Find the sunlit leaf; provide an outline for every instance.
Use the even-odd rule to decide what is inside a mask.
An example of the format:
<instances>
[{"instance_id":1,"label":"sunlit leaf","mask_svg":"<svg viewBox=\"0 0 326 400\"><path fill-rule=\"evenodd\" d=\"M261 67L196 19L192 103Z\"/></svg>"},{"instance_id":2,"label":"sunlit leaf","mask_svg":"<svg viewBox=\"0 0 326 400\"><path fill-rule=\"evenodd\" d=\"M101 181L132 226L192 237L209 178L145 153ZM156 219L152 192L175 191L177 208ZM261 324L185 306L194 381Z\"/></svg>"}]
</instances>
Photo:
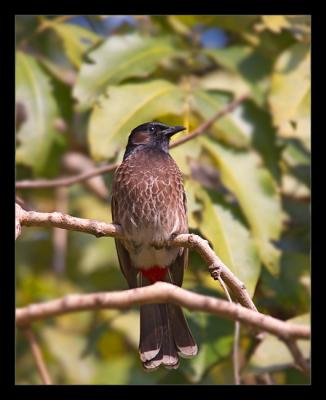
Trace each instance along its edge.
<instances>
[{"instance_id":1,"label":"sunlit leaf","mask_svg":"<svg viewBox=\"0 0 326 400\"><path fill-rule=\"evenodd\" d=\"M215 71L211 73L205 74L200 80L199 84L202 89L209 90L216 90L229 92L233 93L237 97L239 97L250 92L250 88L246 81L237 74L233 72L225 70L221 70L219 71Z\"/></svg>"},{"instance_id":2,"label":"sunlit leaf","mask_svg":"<svg viewBox=\"0 0 326 400\"><path fill-rule=\"evenodd\" d=\"M309 149L310 145L310 53L309 46L300 43L293 46L282 53L277 60L271 82L271 90L269 98L274 124L278 127L280 135L287 137L298 137Z\"/></svg>"},{"instance_id":3,"label":"sunlit leaf","mask_svg":"<svg viewBox=\"0 0 326 400\"><path fill-rule=\"evenodd\" d=\"M214 60L219 66L238 75L246 82L250 85L251 89L250 94L259 104L263 104L267 88L267 83L272 67L271 61L264 55L253 47L247 46L240 46L231 46L221 49L205 49L204 53Z\"/></svg>"},{"instance_id":4,"label":"sunlit leaf","mask_svg":"<svg viewBox=\"0 0 326 400\"><path fill-rule=\"evenodd\" d=\"M248 230L227 210L220 205L213 203L208 194L201 188L197 186L196 193L196 197L203 203L202 214L202 218L199 225L199 229L212 244L215 251L222 260L230 269L245 285L250 295L253 296L260 272L260 263L256 248Z\"/></svg>"},{"instance_id":5,"label":"sunlit leaf","mask_svg":"<svg viewBox=\"0 0 326 400\"><path fill-rule=\"evenodd\" d=\"M151 121L167 114L179 114L183 112L184 94L180 88L166 81L160 80L157 80L146 83L136 84L128 84L109 88L106 95L101 97L98 104L95 106L90 118L89 131L89 139L91 151L94 158L98 160L103 159L107 159L116 155L119 150L124 149L127 143L127 138L131 131L138 125L145 122Z\"/></svg>"},{"instance_id":6,"label":"sunlit leaf","mask_svg":"<svg viewBox=\"0 0 326 400\"><path fill-rule=\"evenodd\" d=\"M176 15L172 16L169 16L168 20L177 32L186 32L186 28L193 28L199 25L204 26L213 26L227 31L239 33L241 34L250 28L254 21L258 20L258 16L250 15L243 15L239 16L235 15L195 15L197 16L189 15Z\"/></svg>"},{"instance_id":7,"label":"sunlit leaf","mask_svg":"<svg viewBox=\"0 0 326 400\"><path fill-rule=\"evenodd\" d=\"M284 28L286 28L290 26L290 25L288 21L284 15L263 15L262 17L263 27L268 29L275 33L279 33Z\"/></svg>"},{"instance_id":8,"label":"sunlit leaf","mask_svg":"<svg viewBox=\"0 0 326 400\"><path fill-rule=\"evenodd\" d=\"M86 337L83 335L64 331L55 327L47 327L42 330L42 335L51 353L60 364L61 368L64 370L65 382L72 384L89 383L95 371L95 359L94 355L90 355L81 361L81 355L86 343Z\"/></svg>"},{"instance_id":9,"label":"sunlit leaf","mask_svg":"<svg viewBox=\"0 0 326 400\"><path fill-rule=\"evenodd\" d=\"M247 370L248 372L252 372L260 374L266 372L281 370L293 364L293 358L287 347L283 342L273 335L267 334L266 336L256 349L250 360ZM309 340L298 340L297 345L306 359L310 358L310 344ZM288 320L287 322L295 324L306 325L310 325L310 314L305 314Z\"/></svg>"},{"instance_id":10,"label":"sunlit leaf","mask_svg":"<svg viewBox=\"0 0 326 400\"><path fill-rule=\"evenodd\" d=\"M214 123L210 129L218 139L226 143L240 148L247 147L250 142L250 135L248 135L248 124L244 124L237 116L239 112L239 105L238 110L228 113ZM193 92L194 102L193 108L206 120L210 118L218 111L223 109L229 103L229 97L222 94L199 90Z\"/></svg>"},{"instance_id":11,"label":"sunlit leaf","mask_svg":"<svg viewBox=\"0 0 326 400\"><path fill-rule=\"evenodd\" d=\"M234 193L252 229L252 233L257 244L260 257L264 263L272 273L276 273L279 267L278 263L279 255L279 251L271 244L270 240L279 238L282 222L282 217L280 199L276 191L275 183L271 176L265 168L259 168L259 159L257 155L252 152L242 153L238 153L227 149L211 139L202 137L200 141L211 156L221 174L222 181L227 188Z\"/></svg>"},{"instance_id":12,"label":"sunlit leaf","mask_svg":"<svg viewBox=\"0 0 326 400\"><path fill-rule=\"evenodd\" d=\"M16 162L32 167L33 170L36 175L50 175L56 172L58 155L64 143L64 137L55 129L55 120L60 117L58 106L54 98L51 85L48 77L33 57L18 51L16 57L16 102L24 111L24 117L17 134Z\"/></svg>"},{"instance_id":13,"label":"sunlit leaf","mask_svg":"<svg viewBox=\"0 0 326 400\"><path fill-rule=\"evenodd\" d=\"M151 73L161 62L176 54L176 50L169 38L161 37L157 38L146 36L142 36L137 33L120 36L111 36L100 46L88 55L91 62L83 64L80 71L74 91L74 96L78 100L82 107L86 107L103 92L108 85L114 85L130 77L140 76L144 77Z\"/></svg>"},{"instance_id":14,"label":"sunlit leaf","mask_svg":"<svg viewBox=\"0 0 326 400\"><path fill-rule=\"evenodd\" d=\"M196 357L192 358L193 359L182 360L179 368L191 383L199 383L206 371L213 365L220 362L230 356L233 340L233 326L232 322L223 320L215 316L202 313L195 313L187 316L190 327L198 345L199 351Z\"/></svg>"},{"instance_id":15,"label":"sunlit leaf","mask_svg":"<svg viewBox=\"0 0 326 400\"><path fill-rule=\"evenodd\" d=\"M75 67L79 68L82 62L83 56L88 49L92 46L99 42L101 38L90 30L81 27L73 24L62 23L58 24L54 24L50 27L59 35L63 42L63 45L68 58Z\"/></svg>"}]
</instances>

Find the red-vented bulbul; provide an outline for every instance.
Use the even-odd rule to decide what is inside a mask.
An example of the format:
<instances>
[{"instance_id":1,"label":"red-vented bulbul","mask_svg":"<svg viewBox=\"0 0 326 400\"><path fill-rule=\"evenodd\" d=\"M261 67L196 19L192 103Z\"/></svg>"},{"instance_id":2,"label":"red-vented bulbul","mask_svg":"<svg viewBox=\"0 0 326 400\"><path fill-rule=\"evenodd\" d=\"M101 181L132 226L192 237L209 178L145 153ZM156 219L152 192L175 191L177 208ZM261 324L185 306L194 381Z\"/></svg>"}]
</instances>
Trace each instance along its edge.
<instances>
[{"instance_id":1,"label":"red-vented bulbul","mask_svg":"<svg viewBox=\"0 0 326 400\"><path fill-rule=\"evenodd\" d=\"M130 288L146 286L162 280L178 286L182 286L184 270L188 261L188 249L167 246L166 242L175 235L188 232L186 201L181 172L169 153L169 141L174 134L185 129L181 126L170 126L157 122L149 122L136 127L130 134L122 163L114 174L111 203L113 223L120 224L126 239L115 241L121 269ZM186 358L196 355L198 350L181 308L172 304L153 304L140 306L140 337L139 350L141 360L146 370L154 370L162 364L168 368L177 368L179 364L179 355Z\"/></svg>"}]
</instances>

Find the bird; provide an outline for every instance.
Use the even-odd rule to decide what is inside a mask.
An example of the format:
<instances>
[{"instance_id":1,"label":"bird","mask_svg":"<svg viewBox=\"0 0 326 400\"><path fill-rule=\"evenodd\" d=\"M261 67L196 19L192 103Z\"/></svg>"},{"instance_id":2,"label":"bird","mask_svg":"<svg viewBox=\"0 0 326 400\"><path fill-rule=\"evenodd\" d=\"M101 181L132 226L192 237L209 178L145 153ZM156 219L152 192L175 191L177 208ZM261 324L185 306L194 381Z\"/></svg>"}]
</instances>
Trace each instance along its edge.
<instances>
[{"instance_id":1,"label":"bird","mask_svg":"<svg viewBox=\"0 0 326 400\"><path fill-rule=\"evenodd\" d=\"M178 132L185 130L184 126L170 126L157 121L142 123L132 130L129 136L122 162L113 175L111 204L112 222L121 225L124 239L115 239L117 253L121 270L130 288L142 287L151 285L158 281L164 281L180 287L182 286L184 271L188 263L188 249L169 246L168 241L180 234L188 233L186 196L183 184L183 176L176 163L169 153L169 143L172 136ZM161 366L170 369L177 369L180 362L179 357L192 358L198 353L198 347L193 336L180 306L173 304L147 304L140 306L140 328L139 349L140 359L145 371L155 371Z\"/></svg>"}]
</instances>

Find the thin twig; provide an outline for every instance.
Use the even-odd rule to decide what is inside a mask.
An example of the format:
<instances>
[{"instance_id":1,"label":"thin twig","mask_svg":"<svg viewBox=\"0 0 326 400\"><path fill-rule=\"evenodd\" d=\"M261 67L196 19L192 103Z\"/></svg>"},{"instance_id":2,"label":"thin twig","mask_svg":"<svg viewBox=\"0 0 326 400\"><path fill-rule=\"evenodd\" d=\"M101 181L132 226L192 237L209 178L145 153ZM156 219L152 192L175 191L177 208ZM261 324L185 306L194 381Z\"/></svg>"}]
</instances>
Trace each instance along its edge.
<instances>
[{"instance_id":1,"label":"thin twig","mask_svg":"<svg viewBox=\"0 0 326 400\"><path fill-rule=\"evenodd\" d=\"M81 182L98 175L113 171L121 164L117 163L113 163L115 164L111 164L93 168L86 172L81 173L70 177L62 177L57 179L49 180L45 179L35 180L24 180L16 182L16 189L23 189L46 188L51 188L61 186L69 186L73 184Z\"/></svg>"},{"instance_id":2,"label":"thin twig","mask_svg":"<svg viewBox=\"0 0 326 400\"><path fill-rule=\"evenodd\" d=\"M240 377L239 356L239 350L240 330L240 323L239 321L235 321L234 341L233 344L233 365L234 377L235 385L240 385Z\"/></svg>"},{"instance_id":3,"label":"thin twig","mask_svg":"<svg viewBox=\"0 0 326 400\"><path fill-rule=\"evenodd\" d=\"M240 329L240 325L239 321L235 321L234 341L233 342L233 355L232 353L233 365L234 379L235 385L240 385L239 353L239 347ZM218 279L230 303L233 303L232 299L226 286L219 273Z\"/></svg>"},{"instance_id":4,"label":"thin twig","mask_svg":"<svg viewBox=\"0 0 326 400\"><path fill-rule=\"evenodd\" d=\"M292 338L288 338L283 340L283 341L286 345L291 353L294 360L295 360L295 365L305 374L303 375L309 376L309 364L305 359L303 355L296 342Z\"/></svg>"},{"instance_id":5,"label":"thin twig","mask_svg":"<svg viewBox=\"0 0 326 400\"><path fill-rule=\"evenodd\" d=\"M133 306L137 305L161 303L170 303L177 304L190 310L205 311L232 320L237 320L247 325L256 327L260 329L268 332L281 338L294 338L308 339L310 336L310 330L307 326L285 322L227 301L195 293L165 282L158 282L152 285L144 287L120 291L88 294L78 295L80 294L69 295L59 299L37 304L30 305L26 307L16 309L16 324L20 326L48 318L72 312L89 310L110 309L127 309Z\"/></svg>"},{"instance_id":6,"label":"thin twig","mask_svg":"<svg viewBox=\"0 0 326 400\"><path fill-rule=\"evenodd\" d=\"M16 189L26 189L47 188L51 188L59 186L67 186L84 181L94 176L114 171L119 165L119 163L115 163L94 168L86 172L69 177L62 177L51 180L44 179L36 180L24 180L16 182ZM229 104L224 108L213 115L211 118L204 122L192 132L176 141L171 144L169 148L173 148L182 144L204 133L215 122L226 114L233 110L249 96L247 95L243 95Z\"/></svg>"},{"instance_id":7,"label":"thin twig","mask_svg":"<svg viewBox=\"0 0 326 400\"><path fill-rule=\"evenodd\" d=\"M38 344L35 336L30 326L28 325L23 327L22 327L21 331L23 332L27 339L35 362L40 376L43 383L47 385L51 385L51 380L45 363L43 358L42 353Z\"/></svg>"},{"instance_id":8,"label":"thin twig","mask_svg":"<svg viewBox=\"0 0 326 400\"><path fill-rule=\"evenodd\" d=\"M209 128L210 128L212 124L225 115L231 112L240 104L245 100L247 99L249 95L245 94L246 95L243 95L237 99L231 102L224 108L215 113L212 117L203 123L197 128L192 132L177 140L170 145L170 148L173 148L182 144L197 137L202 134Z\"/></svg>"}]
</instances>

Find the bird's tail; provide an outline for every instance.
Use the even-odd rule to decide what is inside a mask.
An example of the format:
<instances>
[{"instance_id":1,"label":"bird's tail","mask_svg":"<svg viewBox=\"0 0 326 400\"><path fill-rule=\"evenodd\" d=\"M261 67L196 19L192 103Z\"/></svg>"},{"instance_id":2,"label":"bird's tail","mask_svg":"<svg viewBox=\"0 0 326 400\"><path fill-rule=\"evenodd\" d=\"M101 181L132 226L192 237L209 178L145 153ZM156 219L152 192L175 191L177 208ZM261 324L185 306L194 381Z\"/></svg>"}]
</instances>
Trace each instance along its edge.
<instances>
[{"instance_id":1,"label":"bird's tail","mask_svg":"<svg viewBox=\"0 0 326 400\"><path fill-rule=\"evenodd\" d=\"M148 304L140 307L140 342L139 347L140 357L145 369L149 371L155 370L162 364L167 368L177 369L179 365L179 356L186 358L191 358L197 354L198 348L189 328L181 307L173 304Z\"/></svg>"}]
</instances>

